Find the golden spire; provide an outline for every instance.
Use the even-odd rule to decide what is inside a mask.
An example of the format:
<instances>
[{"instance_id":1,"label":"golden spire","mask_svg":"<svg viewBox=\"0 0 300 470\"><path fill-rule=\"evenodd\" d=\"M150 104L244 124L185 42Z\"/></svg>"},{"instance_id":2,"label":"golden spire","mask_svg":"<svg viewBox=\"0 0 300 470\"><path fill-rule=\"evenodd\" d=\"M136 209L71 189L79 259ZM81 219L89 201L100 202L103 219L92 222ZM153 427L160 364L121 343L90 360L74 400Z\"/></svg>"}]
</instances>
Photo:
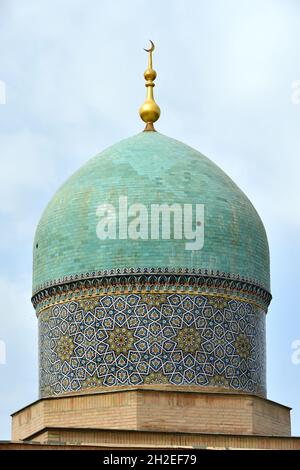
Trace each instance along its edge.
<instances>
[{"instance_id":1,"label":"golden spire","mask_svg":"<svg viewBox=\"0 0 300 470\"><path fill-rule=\"evenodd\" d=\"M150 49L143 49L149 53L148 64L148 68L145 70L144 75L146 82L147 93L145 102L140 108L139 113L141 118L146 124L145 131L155 131L153 124L155 122L159 119L160 115L160 108L156 103L153 95L154 81L156 77L156 71L152 67L152 52L154 51L155 47L154 43L150 40L151 45Z\"/></svg>"}]
</instances>

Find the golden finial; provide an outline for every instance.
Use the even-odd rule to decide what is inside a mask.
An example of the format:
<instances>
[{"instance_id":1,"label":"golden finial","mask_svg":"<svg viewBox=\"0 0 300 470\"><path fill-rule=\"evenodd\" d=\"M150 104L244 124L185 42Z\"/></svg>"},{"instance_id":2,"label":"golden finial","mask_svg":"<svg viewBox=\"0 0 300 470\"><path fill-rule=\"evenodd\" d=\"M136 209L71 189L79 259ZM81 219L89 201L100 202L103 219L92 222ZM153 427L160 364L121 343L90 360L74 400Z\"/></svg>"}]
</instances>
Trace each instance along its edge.
<instances>
[{"instance_id":1,"label":"golden finial","mask_svg":"<svg viewBox=\"0 0 300 470\"><path fill-rule=\"evenodd\" d=\"M146 124L145 131L155 131L153 124L155 122L159 119L160 115L160 108L156 103L153 95L154 81L156 77L156 71L152 67L152 52L154 51L155 47L154 43L150 39L151 47L148 49L143 49L149 53L148 64L148 68L145 70L144 75L146 82L147 93L145 102L140 108L139 113L141 118Z\"/></svg>"}]
</instances>

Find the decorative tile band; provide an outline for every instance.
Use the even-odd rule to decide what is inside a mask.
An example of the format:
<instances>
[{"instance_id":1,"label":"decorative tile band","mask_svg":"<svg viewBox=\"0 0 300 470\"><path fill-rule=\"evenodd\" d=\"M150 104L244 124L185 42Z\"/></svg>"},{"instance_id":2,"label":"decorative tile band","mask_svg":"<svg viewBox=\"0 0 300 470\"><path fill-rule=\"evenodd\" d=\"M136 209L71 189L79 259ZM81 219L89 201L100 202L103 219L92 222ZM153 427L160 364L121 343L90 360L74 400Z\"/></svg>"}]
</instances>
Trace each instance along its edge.
<instances>
[{"instance_id":1,"label":"decorative tile band","mask_svg":"<svg viewBox=\"0 0 300 470\"><path fill-rule=\"evenodd\" d=\"M103 387L146 384L162 384L206 386L265 395L265 316L264 311L250 303L218 296L193 295L177 293L169 294L138 293L140 294L106 295L53 305L39 314L40 352L40 393L42 397L99 386Z\"/></svg>"},{"instance_id":2,"label":"decorative tile band","mask_svg":"<svg viewBox=\"0 0 300 470\"><path fill-rule=\"evenodd\" d=\"M218 272L208 274L207 270L202 273L198 270L187 272L165 272L154 272L150 273L142 272L133 272L124 270L120 273L103 271L101 276L97 273L92 273L59 281L55 281L34 294L32 298L32 302L38 314L45 309L58 303L99 295L154 292L173 293L178 292L182 293L216 295L228 296L252 303L267 311L272 295L265 289L257 284L232 275Z\"/></svg>"}]
</instances>

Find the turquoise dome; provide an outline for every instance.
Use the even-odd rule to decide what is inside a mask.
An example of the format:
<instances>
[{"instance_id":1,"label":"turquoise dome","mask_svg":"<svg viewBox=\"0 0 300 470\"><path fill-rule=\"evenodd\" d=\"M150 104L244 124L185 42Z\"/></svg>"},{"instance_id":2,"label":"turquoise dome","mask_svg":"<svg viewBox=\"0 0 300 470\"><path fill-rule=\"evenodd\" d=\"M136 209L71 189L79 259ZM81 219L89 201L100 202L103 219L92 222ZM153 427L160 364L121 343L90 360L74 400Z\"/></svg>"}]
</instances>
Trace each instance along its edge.
<instances>
[{"instance_id":1,"label":"turquoise dome","mask_svg":"<svg viewBox=\"0 0 300 470\"><path fill-rule=\"evenodd\" d=\"M200 153L187 145L156 132L143 132L114 145L92 158L67 180L54 196L45 210L37 227L34 244L33 291L37 292L43 286L67 278L106 269L144 268L193 269L205 269L243 277L256 283L269 290L270 284L268 243L264 227L259 216L248 198L220 168ZM98 220L96 211L100 204L108 203L117 208L121 196L128 197L128 205L141 203L148 207L152 204L204 204L204 244L201 250L185 250L186 239L154 240L111 239L99 240L96 231Z\"/></svg>"}]
</instances>

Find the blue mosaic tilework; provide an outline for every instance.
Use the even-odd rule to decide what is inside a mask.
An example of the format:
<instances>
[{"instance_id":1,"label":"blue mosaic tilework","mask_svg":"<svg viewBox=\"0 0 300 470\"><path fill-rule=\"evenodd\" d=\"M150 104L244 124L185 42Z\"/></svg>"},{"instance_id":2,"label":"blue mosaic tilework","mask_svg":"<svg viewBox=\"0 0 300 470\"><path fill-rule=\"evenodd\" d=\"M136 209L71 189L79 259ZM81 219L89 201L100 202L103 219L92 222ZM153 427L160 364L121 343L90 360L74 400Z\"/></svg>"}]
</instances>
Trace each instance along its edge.
<instances>
[{"instance_id":1,"label":"blue mosaic tilework","mask_svg":"<svg viewBox=\"0 0 300 470\"><path fill-rule=\"evenodd\" d=\"M106 295L62 303L45 309L39 316L40 346L40 395L44 397L87 388L160 383L165 384L206 386L265 395L265 313L253 304L217 296L174 294L141 293L121 295Z\"/></svg>"}]
</instances>

